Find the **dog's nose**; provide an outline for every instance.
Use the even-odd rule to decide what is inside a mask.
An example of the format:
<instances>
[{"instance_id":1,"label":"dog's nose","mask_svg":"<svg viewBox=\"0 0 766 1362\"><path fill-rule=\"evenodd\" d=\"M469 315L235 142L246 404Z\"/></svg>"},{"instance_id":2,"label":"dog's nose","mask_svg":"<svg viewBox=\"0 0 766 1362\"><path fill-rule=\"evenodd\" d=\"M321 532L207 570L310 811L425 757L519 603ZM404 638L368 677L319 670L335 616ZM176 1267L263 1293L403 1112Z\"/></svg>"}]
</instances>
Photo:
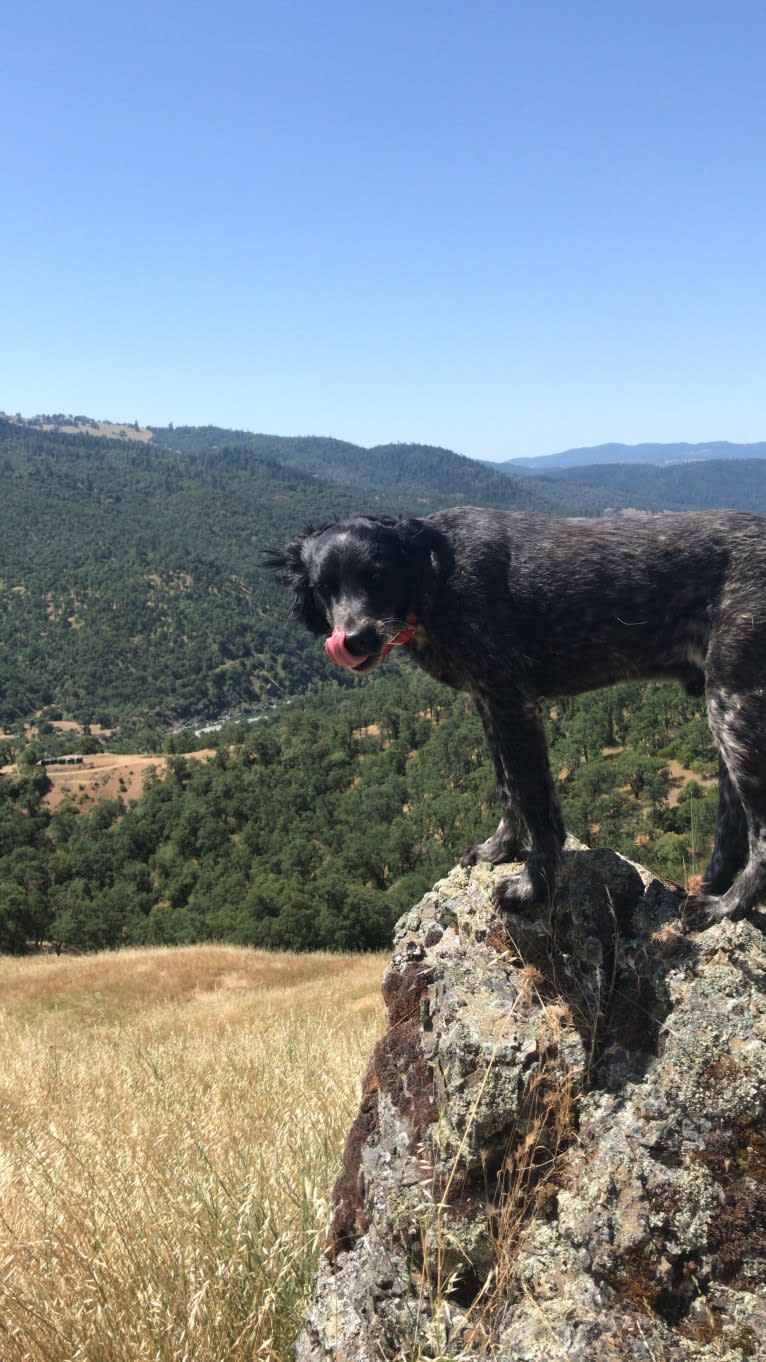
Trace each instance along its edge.
<instances>
[{"instance_id":1,"label":"dog's nose","mask_svg":"<svg viewBox=\"0 0 766 1362\"><path fill-rule=\"evenodd\" d=\"M345 645L345 632L340 628L335 628L330 636L325 641L325 650L329 658L338 665L352 668L359 665L360 660L348 651Z\"/></svg>"},{"instance_id":2,"label":"dog's nose","mask_svg":"<svg viewBox=\"0 0 766 1362\"><path fill-rule=\"evenodd\" d=\"M325 651L332 661L339 665L354 668L364 663L376 647L375 643L369 644L364 629L358 629L349 635L340 627L335 627L330 637L325 640Z\"/></svg>"},{"instance_id":3,"label":"dog's nose","mask_svg":"<svg viewBox=\"0 0 766 1362\"><path fill-rule=\"evenodd\" d=\"M344 642L347 649L351 655L360 659L365 658L375 651L378 646L378 640L374 629L368 624L346 634Z\"/></svg>"}]
</instances>

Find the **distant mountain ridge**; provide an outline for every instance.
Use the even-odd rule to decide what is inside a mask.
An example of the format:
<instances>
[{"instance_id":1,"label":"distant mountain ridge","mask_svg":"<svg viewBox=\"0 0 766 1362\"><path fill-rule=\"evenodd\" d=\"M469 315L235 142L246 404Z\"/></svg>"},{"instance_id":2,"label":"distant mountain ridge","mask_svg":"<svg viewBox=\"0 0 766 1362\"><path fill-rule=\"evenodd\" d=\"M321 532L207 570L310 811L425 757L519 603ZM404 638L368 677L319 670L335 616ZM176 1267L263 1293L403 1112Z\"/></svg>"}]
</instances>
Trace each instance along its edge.
<instances>
[{"instance_id":1,"label":"distant mountain ridge","mask_svg":"<svg viewBox=\"0 0 766 1362\"><path fill-rule=\"evenodd\" d=\"M668 466L683 463L714 460L766 459L766 442L741 444L724 441L701 443L641 443L634 445L608 443L593 447L579 447L552 454L519 459L512 459L494 464L494 467L513 473L539 474L554 470L614 463L625 464L630 463L657 466Z\"/></svg>"},{"instance_id":2,"label":"distant mountain ridge","mask_svg":"<svg viewBox=\"0 0 766 1362\"><path fill-rule=\"evenodd\" d=\"M516 486L508 487L508 472L441 447L410 443L394 443L368 448L331 437L313 436L279 436L213 427L152 427L155 443L176 453L205 454L232 446L333 483L343 484L344 488L383 489L396 495L414 498L438 496L470 502L508 506L528 510L553 511L560 509L553 492L546 494L510 470Z\"/></svg>"},{"instance_id":3,"label":"distant mountain ridge","mask_svg":"<svg viewBox=\"0 0 766 1362\"><path fill-rule=\"evenodd\" d=\"M51 433L85 435L156 444L177 453L208 453L217 449L236 447L349 487L388 486L405 493L420 489L425 475L432 491L434 478L440 483L440 491L466 496L480 494L503 503L508 499L492 475L543 475L561 470L618 464L639 464L657 468L695 462L766 459L766 441L747 444L726 441L624 444L619 442L572 448L551 454L498 461L469 457L447 448L411 442L395 442L369 447L329 436L283 436L215 426L140 426L138 422L113 422L80 415L40 415L30 418L0 412L0 420ZM513 504L526 505L528 494L520 491Z\"/></svg>"},{"instance_id":4,"label":"distant mountain ridge","mask_svg":"<svg viewBox=\"0 0 766 1362\"><path fill-rule=\"evenodd\" d=\"M735 460L710 459L666 465L651 465L644 463L614 463L553 469L529 478L530 484L564 500L569 496L581 504L616 510L626 506L657 511L668 510L739 509L766 514L766 460L757 458Z\"/></svg>"}]
</instances>

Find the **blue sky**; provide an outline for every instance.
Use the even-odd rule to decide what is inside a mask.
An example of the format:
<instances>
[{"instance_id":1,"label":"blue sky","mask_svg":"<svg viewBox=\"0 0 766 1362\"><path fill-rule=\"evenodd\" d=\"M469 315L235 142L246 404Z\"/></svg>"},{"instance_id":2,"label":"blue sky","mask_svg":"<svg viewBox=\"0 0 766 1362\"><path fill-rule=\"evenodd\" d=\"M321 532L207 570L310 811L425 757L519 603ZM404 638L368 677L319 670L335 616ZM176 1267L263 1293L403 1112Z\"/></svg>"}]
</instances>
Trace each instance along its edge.
<instances>
[{"instance_id":1,"label":"blue sky","mask_svg":"<svg viewBox=\"0 0 766 1362\"><path fill-rule=\"evenodd\" d=\"M472 456L498 459L611 440L766 440L766 6L746 0L600 0L348 3L344 1L27 2L3 10L0 98L0 409L27 414L61 411L153 424L212 423L283 434L329 434L368 445L398 439L445 445Z\"/></svg>"}]
</instances>

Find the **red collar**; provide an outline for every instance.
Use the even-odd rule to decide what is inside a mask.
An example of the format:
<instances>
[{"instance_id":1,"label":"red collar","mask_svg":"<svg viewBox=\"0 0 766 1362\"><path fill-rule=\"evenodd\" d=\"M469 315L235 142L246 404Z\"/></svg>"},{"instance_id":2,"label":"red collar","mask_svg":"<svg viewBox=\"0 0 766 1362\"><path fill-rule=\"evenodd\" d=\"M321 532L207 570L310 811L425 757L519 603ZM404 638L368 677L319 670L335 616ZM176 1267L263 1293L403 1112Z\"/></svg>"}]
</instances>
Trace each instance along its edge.
<instances>
[{"instance_id":1,"label":"red collar","mask_svg":"<svg viewBox=\"0 0 766 1362\"><path fill-rule=\"evenodd\" d=\"M406 618L406 627L386 645L383 650L383 658L387 657L395 645L400 645L409 643L412 639L418 623L417 617L413 613L409 613Z\"/></svg>"}]
</instances>

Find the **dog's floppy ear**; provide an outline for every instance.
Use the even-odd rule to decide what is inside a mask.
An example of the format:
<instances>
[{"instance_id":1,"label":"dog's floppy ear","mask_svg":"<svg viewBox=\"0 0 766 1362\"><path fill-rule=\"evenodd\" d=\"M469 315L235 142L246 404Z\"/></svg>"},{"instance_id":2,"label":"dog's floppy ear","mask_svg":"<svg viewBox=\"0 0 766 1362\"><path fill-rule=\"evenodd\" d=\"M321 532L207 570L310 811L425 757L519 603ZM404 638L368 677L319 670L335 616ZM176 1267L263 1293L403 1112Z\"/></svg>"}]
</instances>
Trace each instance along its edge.
<instances>
[{"instance_id":1,"label":"dog's floppy ear","mask_svg":"<svg viewBox=\"0 0 766 1362\"><path fill-rule=\"evenodd\" d=\"M279 585L291 590L294 596L291 614L313 632L321 634L326 632L328 627L326 618L309 583L308 568L305 553L307 543L312 537L311 532L299 536L281 549L270 550L263 556L262 565L273 572Z\"/></svg>"},{"instance_id":2,"label":"dog's floppy ear","mask_svg":"<svg viewBox=\"0 0 766 1362\"><path fill-rule=\"evenodd\" d=\"M454 561L454 554L447 537L427 519L413 518L404 518L396 522L395 529L404 548L411 567L412 577L417 593L417 600L413 603L416 614L425 615L440 583L449 575Z\"/></svg>"},{"instance_id":3,"label":"dog's floppy ear","mask_svg":"<svg viewBox=\"0 0 766 1362\"><path fill-rule=\"evenodd\" d=\"M427 519L414 518L403 518L395 522L395 528L403 544L417 557L428 557L436 560L434 567L438 563L444 569L448 569L452 560L452 551L447 537Z\"/></svg>"},{"instance_id":4,"label":"dog's floppy ear","mask_svg":"<svg viewBox=\"0 0 766 1362\"><path fill-rule=\"evenodd\" d=\"M306 580L306 566L303 560L303 548L307 535L301 535L280 549L268 549L261 560L262 567L273 572L279 585L296 591Z\"/></svg>"}]
</instances>

